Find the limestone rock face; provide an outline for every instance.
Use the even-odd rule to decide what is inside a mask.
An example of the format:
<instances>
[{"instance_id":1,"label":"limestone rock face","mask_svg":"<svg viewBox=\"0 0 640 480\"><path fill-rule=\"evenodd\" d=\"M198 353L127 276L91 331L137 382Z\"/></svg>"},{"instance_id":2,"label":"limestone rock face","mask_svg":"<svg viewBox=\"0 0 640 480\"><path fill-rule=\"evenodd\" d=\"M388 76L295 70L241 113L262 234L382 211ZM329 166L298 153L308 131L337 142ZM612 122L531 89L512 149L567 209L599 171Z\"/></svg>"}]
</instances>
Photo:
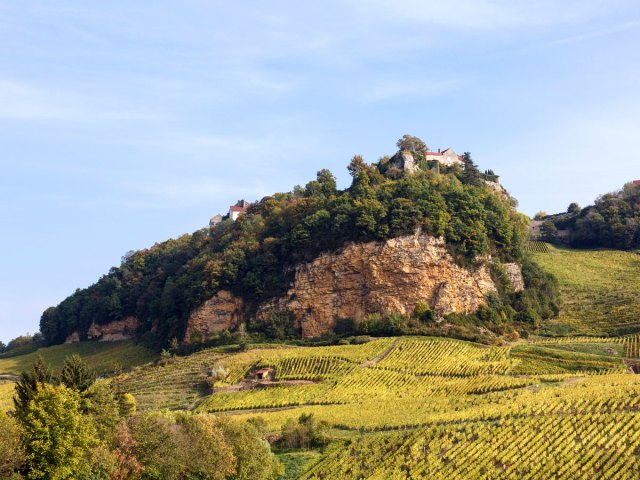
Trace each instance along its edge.
<instances>
[{"instance_id":1,"label":"limestone rock face","mask_svg":"<svg viewBox=\"0 0 640 480\"><path fill-rule=\"evenodd\" d=\"M455 312L474 312L484 301L484 294L496 290L489 274L489 259L480 259L473 271L458 266L445 248L444 240L418 232L414 235L401 237L381 242L347 244L340 253L322 255L310 263L297 265L294 284L285 297L261 306L256 315L258 319L267 319L276 309L292 311L304 337L316 337L333 330L337 318L352 318L358 321L368 314L410 313L418 302L428 302L437 315Z\"/></svg>"},{"instance_id":2,"label":"limestone rock face","mask_svg":"<svg viewBox=\"0 0 640 480\"><path fill-rule=\"evenodd\" d=\"M64 343L67 344L79 342L80 340L79 332L77 331L75 331L73 332L67 336Z\"/></svg>"},{"instance_id":3,"label":"limestone rock face","mask_svg":"<svg viewBox=\"0 0 640 480\"><path fill-rule=\"evenodd\" d=\"M244 305L241 298L235 296L229 291L221 290L215 295L192 313L188 321L184 341L188 343L195 332L199 333L204 337L212 333L219 332L225 330L231 330L238 326L243 317Z\"/></svg>"},{"instance_id":4,"label":"limestone rock face","mask_svg":"<svg viewBox=\"0 0 640 480\"><path fill-rule=\"evenodd\" d=\"M523 291L525 286L523 277L520 265L516 263L507 263L503 265L512 284L516 292Z\"/></svg>"},{"instance_id":5,"label":"limestone rock face","mask_svg":"<svg viewBox=\"0 0 640 480\"><path fill-rule=\"evenodd\" d=\"M139 326L138 320L133 315L119 320L108 323L109 324L100 325L93 323L87 332L87 337L89 340L110 341L118 341L132 338L135 334Z\"/></svg>"},{"instance_id":6,"label":"limestone rock face","mask_svg":"<svg viewBox=\"0 0 640 480\"><path fill-rule=\"evenodd\" d=\"M395 162L397 167L409 173L413 173L419 170L419 167L413 156L411 152L406 150L397 153L395 157Z\"/></svg>"}]
</instances>

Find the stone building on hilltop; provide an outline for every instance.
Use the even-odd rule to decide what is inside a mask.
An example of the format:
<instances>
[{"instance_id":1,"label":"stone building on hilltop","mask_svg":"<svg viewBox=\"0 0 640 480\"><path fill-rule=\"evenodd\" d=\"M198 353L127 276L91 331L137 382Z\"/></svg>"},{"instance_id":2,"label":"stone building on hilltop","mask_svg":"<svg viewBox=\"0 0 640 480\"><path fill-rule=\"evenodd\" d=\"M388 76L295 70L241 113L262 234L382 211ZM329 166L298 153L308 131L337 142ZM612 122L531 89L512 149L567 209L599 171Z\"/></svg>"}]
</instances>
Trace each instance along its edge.
<instances>
[{"instance_id":1,"label":"stone building on hilltop","mask_svg":"<svg viewBox=\"0 0 640 480\"><path fill-rule=\"evenodd\" d=\"M241 198L235 205L230 206L227 215L223 216L220 213L211 218L209 223L210 227L212 227L220 223L223 219L228 218L234 221L242 214L246 212L249 206L249 202Z\"/></svg>"},{"instance_id":2,"label":"stone building on hilltop","mask_svg":"<svg viewBox=\"0 0 640 480\"><path fill-rule=\"evenodd\" d=\"M446 150L431 151L427 151L424 155L425 160L430 161L437 161L440 165L449 166L458 165L463 166L463 156L459 155L451 148L444 149ZM396 167L408 173L413 173L419 170L418 164L413 152L409 150L402 150L397 152L392 159L394 162Z\"/></svg>"},{"instance_id":3,"label":"stone building on hilltop","mask_svg":"<svg viewBox=\"0 0 640 480\"><path fill-rule=\"evenodd\" d=\"M229 207L229 211L228 215L230 219L235 221L241 214L245 213L249 206L249 203L243 199L240 199L236 204Z\"/></svg>"},{"instance_id":4,"label":"stone building on hilltop","mask_svg":"<svg viewBox=\"0 0 640 480\"><path fill-rule=\"evenodd\" d=\"M440 164L448 166L452 166L456 164L463 165L463 156L457 154L452 148L448 148L442 151L440 149L436 152L426 152L426 160L428 161L437 160Z\"/></svg>"}]
</instances>

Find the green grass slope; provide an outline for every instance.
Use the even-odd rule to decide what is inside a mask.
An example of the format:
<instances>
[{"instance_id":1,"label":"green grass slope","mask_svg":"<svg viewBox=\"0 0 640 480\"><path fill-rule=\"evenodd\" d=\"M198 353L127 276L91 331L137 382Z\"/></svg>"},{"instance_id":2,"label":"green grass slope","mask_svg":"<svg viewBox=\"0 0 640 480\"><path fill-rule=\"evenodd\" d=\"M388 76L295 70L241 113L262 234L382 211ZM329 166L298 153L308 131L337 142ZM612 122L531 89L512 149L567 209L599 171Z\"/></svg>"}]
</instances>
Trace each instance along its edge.
<instances>
[{"instance_id":1,"label":"green grass slope","mask_svg":"<svg viewBox=\"0 0 640 480\"><path fill-rule=\"evenodd\" d=\"M134 366L144 364L156 358L155 354L145 348L130 341L122 341L120 342L82 342L63 345L59 345L38 349L37 351L26 354L6 357L0 356L0 375L17 375L30 368L38 354L56 370L61 368L66 357L76 353L99 374L112 372L121 369L128 369Z\"/></svg>"},{"instance_id":2,"label":"green grass slope","mask_svg":"<svg viewBox=\"0 0 640 480\"><path fill-rule=\"evenodd\" d=\"M550 335L621 335L640 332L640 254L614 250L576 250L564 248L553 248L547 253L533 253L535 260L544 268L556 276L560 282L562 306L559 317L546 322L540 333Z\"/></svg>"}]
</instances>

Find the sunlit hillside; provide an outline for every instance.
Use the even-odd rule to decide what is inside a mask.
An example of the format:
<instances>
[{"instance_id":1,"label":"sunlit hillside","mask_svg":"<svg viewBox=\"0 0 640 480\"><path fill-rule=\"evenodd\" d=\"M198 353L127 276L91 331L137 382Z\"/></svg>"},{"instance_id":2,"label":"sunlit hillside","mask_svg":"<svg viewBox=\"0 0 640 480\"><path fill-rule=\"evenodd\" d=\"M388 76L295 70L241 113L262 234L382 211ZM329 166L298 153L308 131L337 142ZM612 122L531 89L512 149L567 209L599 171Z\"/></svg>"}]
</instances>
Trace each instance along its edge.
<instances>
[{"instance_id":1,"label":"sunlit hillside","mask_svg":"<svg viewBox=\"0 0 640 480\"><path fill-rule=\"evenodd\" d=\"M207 350L185 358L175 358L163 367L142 366L123 376L119 383L137 397L140 408L185 408L239 420L261 417L275 436L286 421L307 413L328 424L332 442L321 455L306 455L300 478L335 478L333 472L344 478L477 478L524 478L528 475L567 478L611 478L636 478L640 464L635 454L640 424L640 378L628 371L627 362L636 362L638 337L542 340L522 343L509 347L487 347L457 340L423 337L401 337L374 340L366 344L323 347L265 347L242 352ZM225 381L216 383L213 394L206 394L202 385L210 369L222 366L229 374ZM255 381L255 371L268 368L274 377L266 381ZM600 455L605 445L612 454Z\"/></svg>"},{"instance_id":2,"label":"sunlit hillside","mask_svg":"<svg viewBox=\"0 0 640 480\"><path fill-rule=\"evenodd\" d=\"M555 335L621 335L640 332L640 257L637 253L614 250L577 250L551 247L547 253L541 252L534 253L535 259L541 266L555 275L560 282L562 306L559 317L545 322L542 332Z\"/></svg>"}]
</instances>

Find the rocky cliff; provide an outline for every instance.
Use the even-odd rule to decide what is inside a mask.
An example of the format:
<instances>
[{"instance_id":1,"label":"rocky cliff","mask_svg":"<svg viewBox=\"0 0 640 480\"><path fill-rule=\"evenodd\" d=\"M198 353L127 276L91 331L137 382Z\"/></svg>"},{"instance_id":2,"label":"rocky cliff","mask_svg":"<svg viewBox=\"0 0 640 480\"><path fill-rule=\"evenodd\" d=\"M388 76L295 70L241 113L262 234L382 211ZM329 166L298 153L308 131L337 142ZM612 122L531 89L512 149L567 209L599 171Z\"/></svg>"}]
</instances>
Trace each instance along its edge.
<instances>
[{"instance_id":1,"label":"rocky cliff","mask_svg":"<svg viewBox=\"0 0 640 480\"><path fill-rule=\"evenodd\" d=\"M100 325L93 323L87 332L87 337L89 340L110 341L116 341L128 339L133 337L139 327L139 321L134 317L130 316L125 318L102 325ZM66 339L73 341L71 338Z\"/></svg>"},{"instance_id":2,"label":"rocky cliff","mask_svg":"<svg viewBox=\"0 0 640 480\"><path fill-rule=\"evenodd\" d=\"M287 309L293 312L304 337L315 337L334 329L336 318L350 318L358 320L371 313L410 313L418 302L427 302L438 315L456 312L473 312L484 302L484 295L496 289L490 277L488 259L479 260L473 271L457 265L446 249L444 241L419 232L414 235L401 237L382 242L358 243L347 244L339 253L321 255L312 262L299 265L296 270L294 284L285 297L260 307L257 314L258 319L266 319L274 311Z\"/></svg>"},{"instance_id":3,"label":"rocky cliff","mask_svg":"<svg viewBox=\"0 0 640 480\"><path fill-rule=\"evenodd\" d=\"M184 340L188 344L191 340L193 335L197 333L206 338L210 334L219 332L225 330L232 330L238 326L241 320L245 319L244 310L244 304L241 298L234 296L230 291L220 291L191 314L188 320Z\"/></svg>"}]
</instances>

